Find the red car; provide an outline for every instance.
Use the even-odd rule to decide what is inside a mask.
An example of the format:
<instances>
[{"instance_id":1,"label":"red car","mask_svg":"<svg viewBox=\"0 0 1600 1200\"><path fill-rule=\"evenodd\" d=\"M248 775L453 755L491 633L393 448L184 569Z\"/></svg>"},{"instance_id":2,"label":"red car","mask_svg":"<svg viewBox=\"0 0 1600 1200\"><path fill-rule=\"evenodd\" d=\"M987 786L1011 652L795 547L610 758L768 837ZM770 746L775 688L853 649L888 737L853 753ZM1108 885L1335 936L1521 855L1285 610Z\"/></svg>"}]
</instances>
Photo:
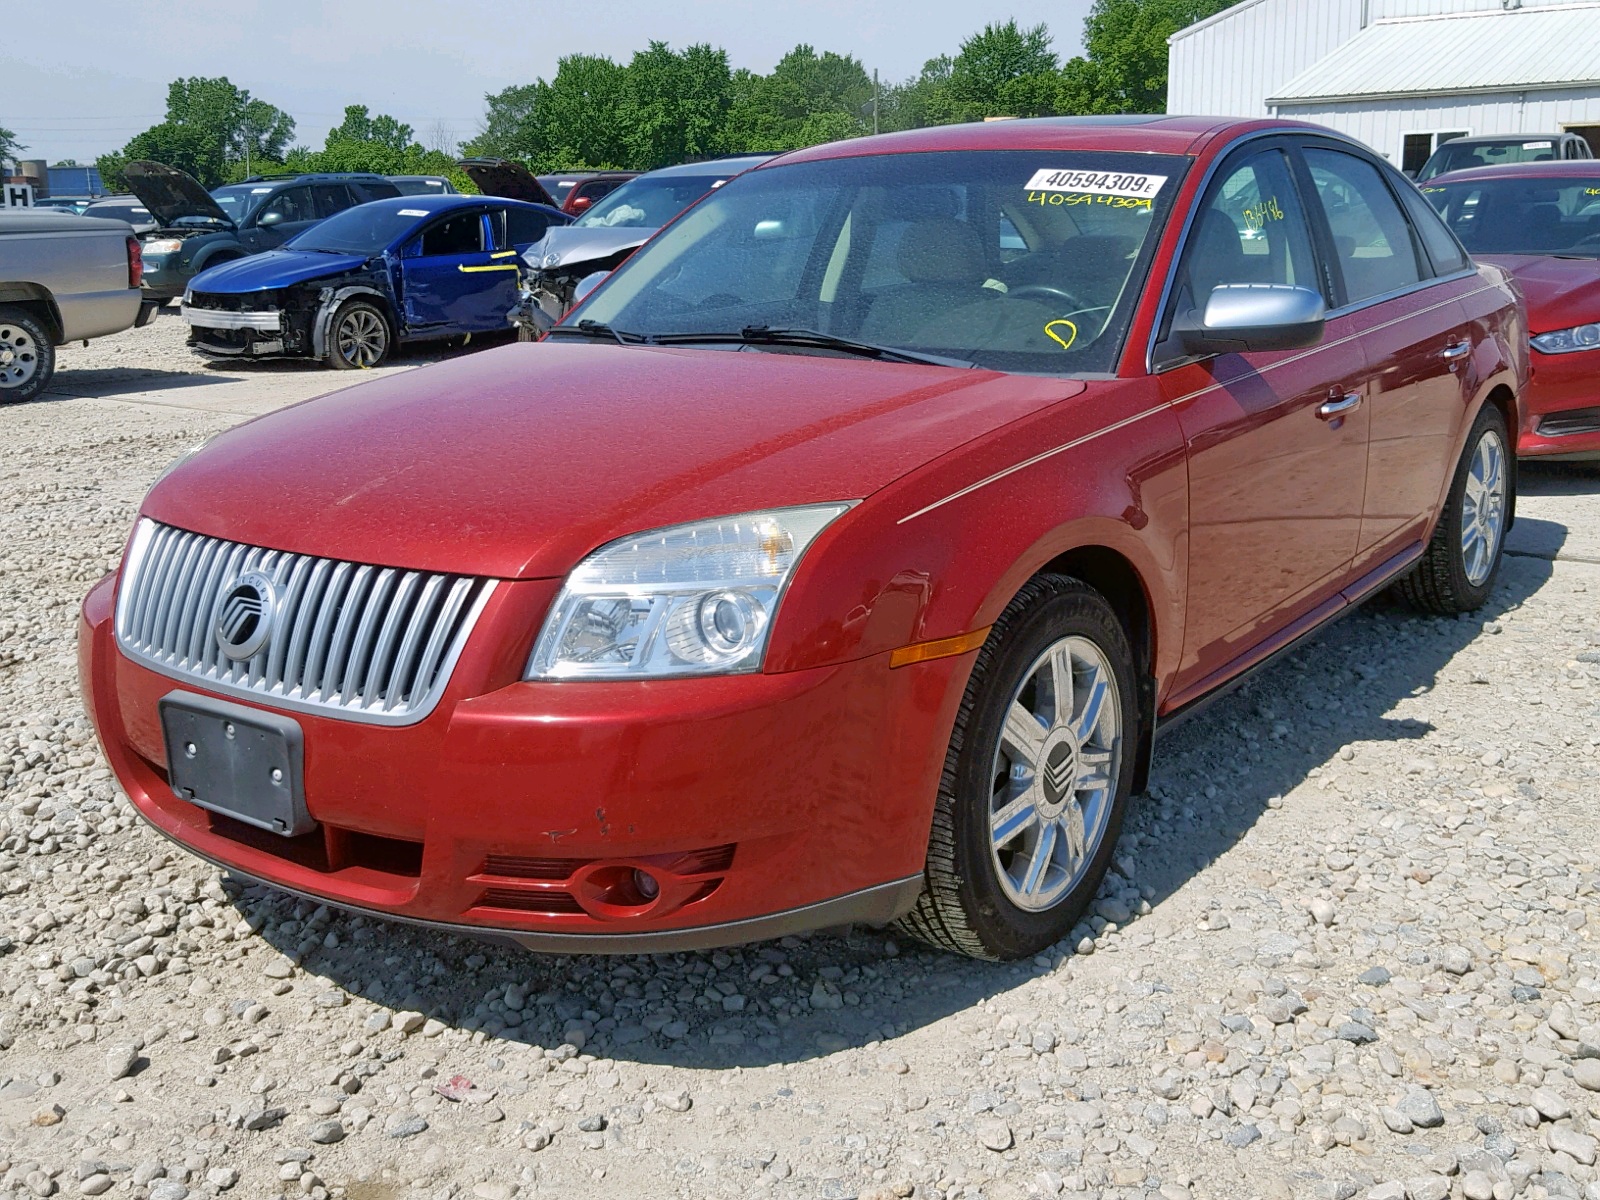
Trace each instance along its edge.
<instances>
[{"instance_id":1,"label":"red car","mask_svg":"<svg viewBox=\"0 0 1600 1200\"><path fill-rule=\"evenodd\" d=\"M1525 397L1523 423L1517 434L1517 454L1554 460L1600 462L1600 163L1589 161L1529 163L1461 171L1437 177L1422 189L1474 257L1509 269L1525 297L1533 352L1533 375Z\"/></svg>"},{"instance_id":2,"label":"red car","mask_svg":"<svg viewBox=\"0 0 1600 1200\"><path fill-rule=\"evenodd\" d=\"M449 929L503 933L534 949L635 952L741 942L850 921L895 921L935 945L992 959L1032 954L1069 933L1097 889L1161 728L1388 583L1433 613L1475 609L1493 588L1515 492L1508 442L1528 365L1524 322L1504 271L1474 264L1413 186L1358 144L1313 126L1197 117L1023 121L922 130L798 151L731 180L658 234L543 343L513 345L339 392L230 429L173 468L149 491L119 570L88 594L81 624L82 685L109 760L141 814L183 847L235 872L317 900Z\"/></svg>"}]
</instances>

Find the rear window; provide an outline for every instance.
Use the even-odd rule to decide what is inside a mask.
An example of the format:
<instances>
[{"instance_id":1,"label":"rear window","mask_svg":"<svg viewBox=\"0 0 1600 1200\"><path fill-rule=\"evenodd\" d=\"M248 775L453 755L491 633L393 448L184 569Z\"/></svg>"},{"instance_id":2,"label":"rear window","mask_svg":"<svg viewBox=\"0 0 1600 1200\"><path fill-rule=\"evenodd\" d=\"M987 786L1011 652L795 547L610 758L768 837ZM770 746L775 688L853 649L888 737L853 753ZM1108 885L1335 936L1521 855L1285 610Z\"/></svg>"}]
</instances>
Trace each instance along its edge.
<instances>
[{"instance_id":1,"label":"rear window","mask_svg":"<svg viewBox=\"0 0 1600 1200\"><path fill-rule=\"evenodd\" d=\"M1600 257L1600 171L1587 178L1511 178L1425 185L1421 191L1470 253L1531 254Z\"/></svg>"},{"instance_id":2,"label":"rear window","mask_svg":"<svg viewBox=\"0 0 1600 1200\"><path fill-rule=\"evenodd\" d=\"M1418 179L1427 179L1448 172L1478 167L1539 161L1551 161L1562 157L1557 138L1510 138L1500 141L1468 143L1459 140L1447 143L1439 149L1424 167Z\"/></svg>"}]
</instances>

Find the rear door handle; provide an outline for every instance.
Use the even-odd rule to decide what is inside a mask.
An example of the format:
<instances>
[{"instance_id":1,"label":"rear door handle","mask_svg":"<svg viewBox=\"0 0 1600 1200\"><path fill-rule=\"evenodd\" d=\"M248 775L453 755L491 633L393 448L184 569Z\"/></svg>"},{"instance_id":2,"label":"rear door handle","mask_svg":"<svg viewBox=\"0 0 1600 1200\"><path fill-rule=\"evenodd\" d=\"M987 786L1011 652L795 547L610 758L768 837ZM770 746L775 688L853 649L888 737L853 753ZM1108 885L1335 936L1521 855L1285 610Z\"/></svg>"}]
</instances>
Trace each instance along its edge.
<instances>
[{"instance_id":1,"label":"rear door handle","mask_svg":"<svg viewBox=\"0 0 1600 1200\"><path fill-rule=\"evenodd\" d=\"M1324 420L1330 420L1347 415L1360 408L1363 398L1360 392L1356 392L1330 398L1319 406L1317 413L1318 417Z\"/></svg>"},{"instance_id":2,"label":"rear door handle","mask_svg":"<svg viewBox=\"0 0 1600 1200\"><path fill-rule=\"evenodd\" d=\"M1447 360L1455 360L1469 353L1472 347L1470 342L1464 341L1448 345L1441 353L1441 357Z\"/></svg>"}]
</instances>

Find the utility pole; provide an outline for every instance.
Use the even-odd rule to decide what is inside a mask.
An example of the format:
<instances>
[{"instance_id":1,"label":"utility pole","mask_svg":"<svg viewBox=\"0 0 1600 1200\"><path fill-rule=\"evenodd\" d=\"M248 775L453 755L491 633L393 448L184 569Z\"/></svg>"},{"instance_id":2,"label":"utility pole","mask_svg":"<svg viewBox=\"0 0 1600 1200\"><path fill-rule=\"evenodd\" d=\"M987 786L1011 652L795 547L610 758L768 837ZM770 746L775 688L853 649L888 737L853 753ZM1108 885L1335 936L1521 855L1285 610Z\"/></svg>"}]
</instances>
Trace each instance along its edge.
<instances>
[{"instance_id":1,"label":"utility pole","mask_svg":"<svg viewBox=\"0 0 1600 1200\"><path fill-rule=\"evenodd\" d=\"M873 73L874 94L873 105L873 132L875 136L879 133L879 74L876 67Z\"/></svg>"}]
</instances>

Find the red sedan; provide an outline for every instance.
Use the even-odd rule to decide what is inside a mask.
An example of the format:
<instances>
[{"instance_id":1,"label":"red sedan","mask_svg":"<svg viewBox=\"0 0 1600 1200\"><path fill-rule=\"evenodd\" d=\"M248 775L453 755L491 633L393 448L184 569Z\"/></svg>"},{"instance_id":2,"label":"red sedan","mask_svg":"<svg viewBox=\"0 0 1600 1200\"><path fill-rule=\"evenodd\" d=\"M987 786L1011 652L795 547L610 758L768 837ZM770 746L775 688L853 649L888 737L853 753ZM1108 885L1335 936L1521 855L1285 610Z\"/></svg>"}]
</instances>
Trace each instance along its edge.
<instances>
[{"instance_id":1,"label":"red sedan","mask_svg":"<svg viewBox=\"0 0 1600 1200\"><path fill-rule=\"evenodd\" d=\"M1527 334L1505 272L1474 264L1414 187L1361 146L1314 126L1190 118L1010 121L861 139L782 156L711 194L645 246L544 343L509 346L343 391L231 429L170 470L148 494L119 571L88 594L80 633L83 688L109 760L140 812L165 835L220 866L317 900L453 929L502 932L535 949L634 952L746 941L848 921L895 921L932 944L992 959L1031 954L1068 934L1099 886L1159 729L1388 583L1431 612L1471 611L1492 589L1515 497L1509 430L1520 427Z\"/></svg>"},{"instance_id":2,"label":"red sedan","mask_svg":"<svg viewBox=\"0 0 1600 1200\"><path fill-rule=\"evenodd\" d=\"M1600 462L1600 162L1576 161L1520 164L1463 171L1437 177L1422 189L1473 256L1509 269L1525 298L1533 353L1533 374L1524 399L1523 423L1517 435L1517 454L1550 460Z\"/></svg>"}]
</instances>

